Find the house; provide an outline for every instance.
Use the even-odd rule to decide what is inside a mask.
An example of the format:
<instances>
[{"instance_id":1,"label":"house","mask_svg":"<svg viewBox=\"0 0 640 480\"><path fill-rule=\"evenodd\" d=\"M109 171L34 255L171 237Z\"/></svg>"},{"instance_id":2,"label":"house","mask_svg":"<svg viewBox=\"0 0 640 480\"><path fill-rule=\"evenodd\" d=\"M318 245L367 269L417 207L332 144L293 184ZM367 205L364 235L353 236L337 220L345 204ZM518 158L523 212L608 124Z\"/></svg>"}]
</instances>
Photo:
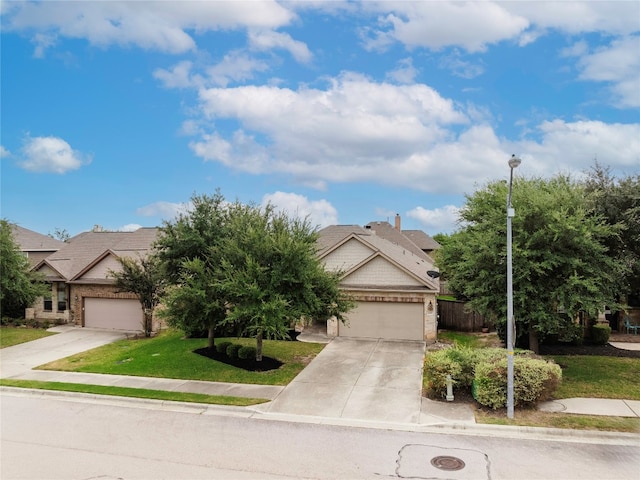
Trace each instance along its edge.
<instances>
[{"instance_id":1,"label":"house","mask_svg":"<svg viewBox=\"0 0 640 480\"><path fill-rule=\"evenodd\" d=\"M364 226L329 226L319 231L319 255L326 269L343 271L341 287L350 294L356 303L356 307L346 315L348 320L343 324L334 318L327 321L327 336L361 337L435 342L437 337L437 316L436 297L439 290L438 279L426 274L435 270L433 260L420 248L405 236L398 228L394 229L386 221Z\"/></svg>"},{"instance_id":2,"label":"house","mask_svg":"<svg viewBox=\"0 0 640 480\"><path fill-rule=\"evenodd\" d=\"M113 279L109 277L109 270L116 271L120 270L119 257L127 257L136 258L147 254L156 238L157 228L141 228L133 232L114 232L96 231L84 232L74 237L61 248L40 261L33 269L43 274L45 278L52 286L51 295L42 299L26 312L27 318L62 320L79 326L133 331L142 330L143 313L140 302L133 293L116 293Z\"/></svg>"},{"instance_id":3,"label":"house","mask_svg":"<svg viewBox=\"0 0 640 480\"><path fill-rule=\"evenodd\" d=\"M13 239L20 249L24 256L28 258L31 268L47 257L65 246L65 242L53 238L25 228L15 224L11 224Z\"/></svg>"}]
</instances>

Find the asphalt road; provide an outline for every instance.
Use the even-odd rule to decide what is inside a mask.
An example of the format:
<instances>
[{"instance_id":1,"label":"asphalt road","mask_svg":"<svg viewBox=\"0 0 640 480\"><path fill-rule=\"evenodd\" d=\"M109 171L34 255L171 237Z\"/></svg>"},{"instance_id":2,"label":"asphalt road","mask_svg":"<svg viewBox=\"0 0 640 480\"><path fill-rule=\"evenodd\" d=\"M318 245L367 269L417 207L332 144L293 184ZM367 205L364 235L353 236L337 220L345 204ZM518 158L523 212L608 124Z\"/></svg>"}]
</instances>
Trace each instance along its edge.
<instances>
[{"instance_id":1,"label":"asphalt road","mask_svg":"<svg viewBox=\"0 0 640 480\"><path fill-rule=\"evenodd\" d=\"M498 480L571 479L636 479L640 470L638 436L570 436L553 439L528 435L486 433L481 430L470 430L460 434L452 430L418 432L276 421L247 416L234 409L206 411L161 407L161 403L118 402L114 400L92 400L87 397L72 398L47 395L32 395L5 390L0 397L1 459L0 476L3 480L24 479L103 479L281 479L285 478L334 479L400 478ZM431 464L436 457L446 457L435 463L441 467L464 466L459 470L443 470Z\"/></svg>"}]
</instances>

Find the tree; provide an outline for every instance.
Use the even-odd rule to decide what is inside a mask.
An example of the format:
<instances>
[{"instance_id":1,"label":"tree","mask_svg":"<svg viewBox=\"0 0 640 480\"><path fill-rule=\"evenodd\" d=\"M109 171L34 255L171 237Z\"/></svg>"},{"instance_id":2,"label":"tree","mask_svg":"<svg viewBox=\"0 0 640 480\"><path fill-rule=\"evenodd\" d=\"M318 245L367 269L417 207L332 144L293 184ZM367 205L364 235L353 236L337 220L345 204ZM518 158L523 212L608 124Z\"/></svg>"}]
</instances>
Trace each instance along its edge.
<instances>
[{"instance_id":1,"label":"tree","mask_svg":"<svg viewBox=\"0 0 640 480\"><path fill-rule=\"evenodd\" d=\"M146 337L150 337L153 327L152 323L154 310L160 302L165 288L165 284L164 275L158 258L152 254L138 259L138 260L128 257L118 257L118 261L122 267L122 271L116 271L110 270L109 275L115 279L115 286L118 292L128 292L136 294L141 304L143 312L143 321L142 325L144 333Z\"/></svg>"},{"instance_id":2,"label":"tree","mask_svg":"<svg viewBox=\"0 0 640 480\"><path fill-rule=\"evenodd\" d=\"M49 233L48 236L55 239L65 242L69 242L69 241L71 237L69 233L65 228L61 229L57 227L56 227L53 234Z\"/></svg>"},{"instance_id":3,"label":"tree","mask_svg":"<svg viewBox=\"0 0 640 480\"><path fill-rule=\"evenodd\" d=\"M609 225L619 230L619 235L613 236L607 239L606 244L611 255L624 262L626 268L616 278L620 293L633 297L633 301L640 305L640 174L630 175L619 179L612 176L610 168L604 167L596 162L587 175L585 182L586 191L589 195L588 204L595 214L604 218Z\"/></svg>"},{"instance_id":4,"label":"tree","mask_svg":"<svg viewBox=\"0 0 640 480\"><path fill-rule=\"evenodd\" d=\"M188 335L201 330L208 330L208 348L214 347L216 329L223 325L226 319L226 300L219 280L221 276L220 266L222 261L220 245L228 237L227 222L227 204L220 192L216 191L214 195L192 195L190 210L180 214L175 221L163 223L155 246L167 279L172 286L169 290L163 315L167 318L169 324L185 331Z\"/></svg>"},{"instance_id":5,"label":"tree","mask_svg":"<svg viewBox=\"0 0 640 480\"><path fill-rule=\"evenodd\" d=\"M538 178L514 180L512 201L517 214L513 220L513 267L514 307L519 344L529 343L528 347L537 350L538 337L554 334L578 336L578 331L574 321L581 312L594 316L606 305L614 304L615 287L614 276L626 268L607 251L606 243L619 232L587 208L584 187L565 176L557 176L549 180ZM504 333L506 321L506 210L507 186L505 182L493 182L466 197L466 203L459 213L463 227L453 234L437 253L437 263L446 272L449 286L454 292L467 298L471 309L497 321L500 332Z\"/></svg>"},{"instance_id":6,"label":"tree","mask_svg":"<svg viewBox=\"0 0 640 480\"><path fill-rule=\"evenodd\" d=\"M2 315L17 318L24 317L25 308L30 307L38 297L46 295L49 291L49 285L43 282L43 278L30 270L30 265L27 257L23 255L13 237L11 224L6 219L0 219L0 303L2 310Z\"/></svg>"},{"instance_id":7,"label":"tree","mask_svg":"<svg viewBox=\"0 0 640 480\"><path fill-rule=\"evenodd\" d=\"M242 205L237 203L230 207L229 220L230 234L222 247L222 267L224 274L223 284L229 304L228 321L240 327L242 332L256 337L256 361L262 361L262 342L264 338L286 338L293 322L305 318L327 318L330 314L339 317L353 306L348 297L339 290L339 275L325 270L317 255L317 233L306 219L290 218L284 213L277 213L270 204L262 209L254 205Z\"/></svg>"}]
</instances>

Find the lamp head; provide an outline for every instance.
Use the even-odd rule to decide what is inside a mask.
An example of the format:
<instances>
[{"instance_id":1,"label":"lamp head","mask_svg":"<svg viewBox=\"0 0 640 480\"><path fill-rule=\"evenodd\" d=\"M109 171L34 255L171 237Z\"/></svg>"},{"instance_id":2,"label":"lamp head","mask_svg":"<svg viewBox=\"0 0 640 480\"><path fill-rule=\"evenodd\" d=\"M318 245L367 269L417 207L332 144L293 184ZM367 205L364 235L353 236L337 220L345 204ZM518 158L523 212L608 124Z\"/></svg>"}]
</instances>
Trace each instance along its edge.
<instances>
[{"instance_id":1,"label":"lamp head","mask_svg":"<svg viewBox=\"0 0 640 480\"><path fill-rule=\"evenodd\" d=\"M516 168L521 164L521 159L515 156L515 154L513 154L511 158L510 158L508 162L509 166L511 169Z\"/></svg>"}]
</instances>

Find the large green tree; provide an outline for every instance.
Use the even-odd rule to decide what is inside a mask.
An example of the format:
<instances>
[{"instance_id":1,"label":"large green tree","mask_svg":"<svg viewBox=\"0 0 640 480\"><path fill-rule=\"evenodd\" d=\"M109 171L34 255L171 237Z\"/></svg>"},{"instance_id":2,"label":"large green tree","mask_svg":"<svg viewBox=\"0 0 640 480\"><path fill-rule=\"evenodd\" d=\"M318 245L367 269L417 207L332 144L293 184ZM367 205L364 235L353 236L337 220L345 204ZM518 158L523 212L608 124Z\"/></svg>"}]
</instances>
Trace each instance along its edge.
<instances>
[{"instance_id":1,"label":"large green tree","mask_svg":"<svg viewBox=\"0 0 640 480\"><path fill-rule=\"evenodd\" d=\"M37 298L47 294L50 290L50 285L43 282L43 278L30 270L30 265L27 257L23 255L13 237L11 224L6 219L0 219L0 303L2 316L18 318L24 317L25 308L30 307Z\"/></svg>"},{"instance_id":2,"label":"large green tree","mask_svg":"<svg viewBox=\"0 0 640 480\"><path fill-rule=\"evenodd\" d=\"M228 237L228 204L218 190L214 195L193 195L191 201L191 207L180 215L173 221L164 223L155 246L159 260L162 262L166 276L171 285L169 289L162 313L170 325L181 329L189 335L204 330L208 332L208 348L214 347L216 330L226 322L226 301L221 282L221 245Z\"/></svg>"},{"instance_id":3,"label":"large green tree","mask_svg":"<svg viewBox=\"0 0 640 480\"><path fill-rule=\"evenodd\" d=\"M228 321L240 327L243 333L256 337L256 360L262 360L262 338L286 338L293 323L302 319L323 318L334 315L341 319L343 314L353 306L350 300L339 288L339 274L325 270L317 255L317 233L306 219L290 218L284 213L277 213L270 204L263 208L253 205L242 205L237 203L230 207L230 234L223 246L224 287L229 304Z\"/></svg>"},{"instance_id":4,"label":"large green tree","mask_svg":"<svg viewBox=\"0 0 640 480\"><path fill-rule=\"evenodd\" d=\"M128 292L136 294L141 304L143 312L143 320L142 325L145 336L150 337L152 330L152 323L154 310L159 304L163 295L166 283L164 274L159 259L152 254L136 259L129 257L118 257L118 261L121 266L121 270L117 271L110 271L109 275L115 279L115 286L118 292Z\"/></svg>"},{"instance_id":5,"label":"large green tree","mask_svg":"<svg viewBox=\"0 0 640 480\"><path fill-rule=\"evenodd\" d=\"M596 162L587 175L585 182L586 190L589 195L587 199L590 207L596 215L601 216L610 225L619 231L619 235L609 237L606 241L610 254L625 264L626 269L619 272L615 279L621 294L632 298L633 303L640 302L640 174L617 177L613 176L609 167L604 167Z\"/></svg>"},{"instance_id":6,"label":"large green tree","mask_svg":"<svg viewBox=\"0 0 640 480\"><path fill-rule=\"evenodd\" d=\"M608 250L607 244L619 231L587 207L585 187L562 174L551 179L533 178L518 178L514 181L512 201L516 214L513 220L513 274L514 308L519 342L537 351L538 337L551 334L578 335L574 320L581 313L595 316L604 306L614 304L616 277L626 269ZM460 213L461 229L455 232L437 253L437 263L446 273L449 287L458 294L467 298L472 309L495 320L503 333L506 322L506 201L508 185L501 180L489 184L466 197L466 202Z\"/></svg>"}]
</instances>

